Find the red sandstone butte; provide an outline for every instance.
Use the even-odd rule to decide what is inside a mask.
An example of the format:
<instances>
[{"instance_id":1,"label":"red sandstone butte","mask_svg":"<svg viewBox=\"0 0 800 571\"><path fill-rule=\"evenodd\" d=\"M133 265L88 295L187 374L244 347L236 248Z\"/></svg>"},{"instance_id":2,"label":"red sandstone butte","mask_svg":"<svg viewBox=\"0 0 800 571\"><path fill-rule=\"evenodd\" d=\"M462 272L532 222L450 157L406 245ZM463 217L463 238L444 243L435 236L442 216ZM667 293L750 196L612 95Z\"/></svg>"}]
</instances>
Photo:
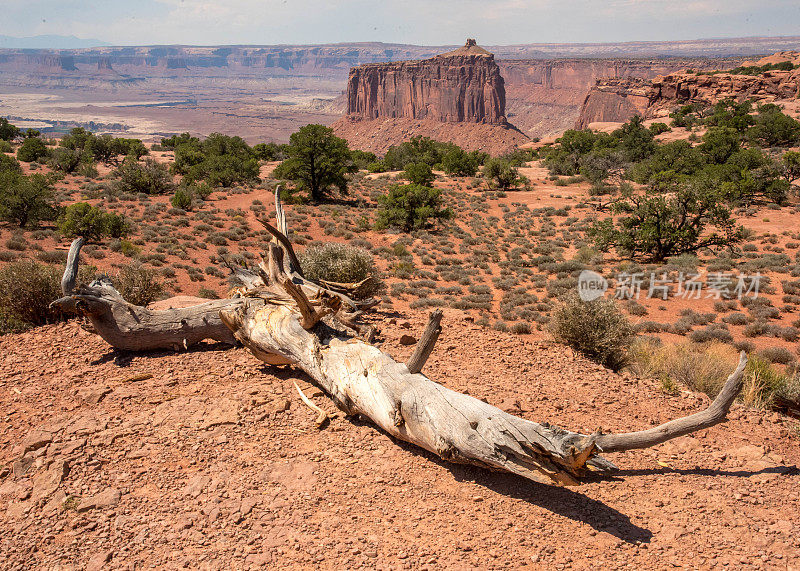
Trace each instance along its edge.
<instances>
[{"instance_id":1,"label":"red sandstone butte","mask_svg":"<svg viewBox=\"0 0 800 571\"><path fill-rule=\"evenodd\" d=\"M504 80L492 53L476 45L474 40L468 40L464 47L429 59L389 63L365 64L352 69L349 76L347 94L347 116L363 119L403 118L444 122L475 123L506 125Z\"/></svg>"}]
</instances>

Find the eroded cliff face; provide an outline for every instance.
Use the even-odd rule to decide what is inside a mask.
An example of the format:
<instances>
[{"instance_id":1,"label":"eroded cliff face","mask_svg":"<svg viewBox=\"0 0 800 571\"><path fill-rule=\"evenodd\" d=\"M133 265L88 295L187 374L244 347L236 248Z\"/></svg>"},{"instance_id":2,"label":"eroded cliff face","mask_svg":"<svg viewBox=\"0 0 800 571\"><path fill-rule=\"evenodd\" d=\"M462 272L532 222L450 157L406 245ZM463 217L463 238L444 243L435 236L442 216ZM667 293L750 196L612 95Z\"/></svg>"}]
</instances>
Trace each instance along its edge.
<instances>
[{"instance_id":1,"label":"eroded cliff face","mask_svg":"<svg viewBox=\"0 0 800 571\"><path fill-rule=\"evenodd\" d=\"M712 104L725 99L743 100L750 99L759 102L792 101L800 97L800 70L786 71L768 71L758 75L743 75L724 72L688 72L684 70L657 77L649 81L631 77L620 79L599 79L585 97L575 128L583 129L596 122L623 122L638 114L646 118L665 116L678 105L694 102ZM794 61L784 53L747 64L758 65L780 61ZM795 54L799 62L800 54Z\"/></svg>"},{"instance_id":2,"label":"eroded cliff face","mask_svg":"<svg viewBox=\"0 0 800 571\"><path fill-rule=\"evenodd\" d=\"M574 126L589 91L599 78L617 80L632 77L642 79L650 79L686 68L705 68L726 69L742 63L742 58L712 58L606 59L571 58L552 60L502 60L498 62L505 81L507 100L506 114L509 121L531 137L539 137L557 134ZM623 108L640 103L629 100L614 102ZM606 116L611 116L612 104L607 106Z\"/></svg>"},{"instance_id":3,"label":"eroded cliff face","mask_svg":"<svg viewBox=\"0 0 800 571\"><path fill-rule=\"evenodd\" d=\"M347 86L347 116L359 119L393 119L400 118L461 123L482 123L505 126L505 84L492 54L473 44L469 44L463 48L425 60L362 65L351 69Z\"/></svg>"}]
</instances>

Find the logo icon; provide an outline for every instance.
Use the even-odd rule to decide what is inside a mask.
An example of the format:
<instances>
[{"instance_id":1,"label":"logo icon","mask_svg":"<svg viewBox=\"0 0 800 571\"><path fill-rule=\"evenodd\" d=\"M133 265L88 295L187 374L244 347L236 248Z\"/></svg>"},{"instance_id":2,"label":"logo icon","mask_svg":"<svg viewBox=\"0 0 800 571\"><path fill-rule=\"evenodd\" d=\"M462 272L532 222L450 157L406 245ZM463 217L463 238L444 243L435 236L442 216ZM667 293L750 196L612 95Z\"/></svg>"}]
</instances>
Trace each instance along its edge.
<instances>
[{"instance_id":1,"label":"logo icon","mask_svg":"<svg viewBox=\"0 0 800 571\"><path fill-rule=\"evenodd\" d=\"M602 296L608 290L608 282L603 276L596 272L589 270L583 270L580 274L578 280L578 293L581 300L586 302L595 300Z\"/></svg>"}]
</instances>

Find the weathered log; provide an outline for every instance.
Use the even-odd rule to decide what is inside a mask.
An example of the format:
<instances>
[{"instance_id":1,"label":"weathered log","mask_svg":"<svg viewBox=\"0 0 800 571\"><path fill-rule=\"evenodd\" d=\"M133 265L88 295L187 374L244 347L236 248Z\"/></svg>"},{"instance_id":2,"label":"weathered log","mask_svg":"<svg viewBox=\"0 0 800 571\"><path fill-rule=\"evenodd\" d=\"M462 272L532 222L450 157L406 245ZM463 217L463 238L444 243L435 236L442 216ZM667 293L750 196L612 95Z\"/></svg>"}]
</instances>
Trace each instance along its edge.
<instances>
[{"instance_id":1,"label":"weathered log","mask_svg":"<svg viewBox=\"0 0 800 571\"><path fill-rule=\"evenodd\" d=\"M614 466L597 454L602 451L621 451L639 447L646 442L655 443L712 425L723 420L732 400L740 390L746 357L743 353L740 364L727 383L723 392L707 413L700 413L649 431L621 435L581 434L516 417L473 397L453 391L408 368L376 348L344 332L333 315L322 321L308 319L300 307L285 303L287 281L278 271L259 295L248 297L241 307L222 309L221 315L236 337L259 358L276 356L301 368L348 415L364 415L389 434L430 451L449 461L503 470L540 482L573 485L590 469L607 470ZM283 264L276 260L269 267L283 269ZM435 332L439 325L432 318L430 329ZM426 340L423 353L433 344ZM276 246L268 255L278 255Z\"/></svg>"},{"instance_id":2,"label":"weathered log","mask_svg":"<svg viewBox=\"0 0 800 571\"><path fill-rule=\"evenodd\" d=\"M83 239L78 237L71 245L62 282L63 297L53 302L52 306L66 313L85 316L90 322L95 332L116 349L135 351L186 348L206 339L210 339L234 345L236 341L230 330L222 321L219 315L221 309L234 308L242 304L242 299L229 299L215 300L185 308L165 310L153 310L128 303L108 280L100 279L87 286L75 287L79 260Z\"/></svg>"}]
</instances>

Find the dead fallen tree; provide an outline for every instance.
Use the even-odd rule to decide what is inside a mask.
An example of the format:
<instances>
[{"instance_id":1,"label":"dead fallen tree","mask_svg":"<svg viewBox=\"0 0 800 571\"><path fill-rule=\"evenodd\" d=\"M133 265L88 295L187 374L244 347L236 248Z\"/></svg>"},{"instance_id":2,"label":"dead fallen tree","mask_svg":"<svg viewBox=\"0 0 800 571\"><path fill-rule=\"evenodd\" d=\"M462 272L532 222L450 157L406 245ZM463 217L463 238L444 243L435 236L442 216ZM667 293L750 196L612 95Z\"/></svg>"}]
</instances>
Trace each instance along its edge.
<instances>
[{"instance_id":1,"label":"dead fallen tree","mask_svg":"<svg viewBox=\"0 0 800 571\"><path fill-rule=\"evenodd\" d=\"M249 348L257 358L269 364L299 366L347 415L362 415L393 436L431 451L445 460L505 471L544 483L574 485L590 470L610 470L614 466L599 454L603 452L618 452L651 446L723 422L742 385L746 356L743 352L740 361L717 398L707 410L643 431L624 434L582 434L516 417L489 404L433 382L421 373L441 330L441 313L435 311L409 362L399 363L370 343L374 329L359 322L361 312L375 303L354 301L350 295L358 284L319 284L306 279L287 237L285 218L277 196L278 228L264 223L275 238L261 264L253 270L230 266L243 284L234 298L194 307L188 315L172 310L165 316L126 303L110 285L102 282L78 289L74 286L80 242L74 243L64 276L64 298L56 302L59 307L86 315L101 336L115 346L133 349L153 348L155 336L160 344L187 344L193 339L222 337L211 314L215 312L228 334ZM315 409L321 426L326 421L324 412Z\"/></svg>"},{"instance_id":2,"label":"dead fallen tree","mask_svg":"<svg viewBox=\"0 0 800 571\"><path fill-rule=\"evenodd\" d=\"M281 238L268 251L260 283L252 282L241 305L222 309L221 317L239 340L262 361L290 363L302 369L348 415L362 415L393 436L421 447L449 461L511 472L539 482L575 485L588 470L607 470L614 466L598 454L647 447L724 421L733 401L741 389L746 356L742 353L739 365L727 381L721 393L707 410L645 431L626 434L581 434L516 417L473 397L453 391L432 381L420 373L440 332L441 312L435 312L408 364L400 363L362 339L343 316L341 298L319 294L310 299L286 269L292 266L284 261L288 242L284 233Z\"/></svg>"},{"instance_id":3,"label":"dead fallen tree","mask_svg":"<svg viewBox=\"0 0 800 571\"><path fill-rule=\"evenodd\" d=\"M228 299L215 300L183 308L155 310L128 303L107 278L101 278L86 286L77 285L80 252L84 242L83 238L77 238L71 244L61 284L63 297L52 303L51 307L67 314L75 314L87 318L95 332L113 347L123 350L136 351L163 349L179 350L209 339L234 345L237 339L220 318L221 309L235 309L242 304L243 291L255 291L264 285L262 274L264 269L249 270L228 264L229 268L244 286ZM306 279L291 245L286 237L286 223L277 187L275 196L278 224L282 231L264 221L265 225L281 244L288 257L283 269L303 295L316 299L321 296L335 298L346 308L341 314L341 319L369 338L375 331L356 322L361 311L374 305L374 300L356 301L351 296L358 296L372 278L353 284L318 284Z\"/></svg>"}]
</instances>

